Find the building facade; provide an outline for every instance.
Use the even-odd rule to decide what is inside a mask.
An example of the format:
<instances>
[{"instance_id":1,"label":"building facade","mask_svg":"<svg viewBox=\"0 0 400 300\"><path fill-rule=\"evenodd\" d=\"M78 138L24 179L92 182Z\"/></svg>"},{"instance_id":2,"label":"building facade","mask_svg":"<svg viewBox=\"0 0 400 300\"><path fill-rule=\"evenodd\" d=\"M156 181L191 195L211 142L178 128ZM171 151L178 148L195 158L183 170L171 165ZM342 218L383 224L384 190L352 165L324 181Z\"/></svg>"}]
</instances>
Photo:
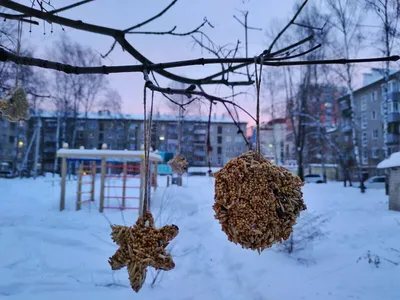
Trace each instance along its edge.
<instances>
[{"instance_id":1,"label":"building facade","mask_svg":"<svg viewBox=\"0 0 400 300\"><path fill-rule=\"evenodd\" d=\"M287 131L286 119L282 118L278 118L280 119L275 119L261 125L260 128L260 136L261 150L264 156L268 158L276 164L281 165L285 164L286 157L285 154L285 148Z\"/></svg>"},{"instance_id":2,"label":"building facade","mask_svg":"<svg viewBox=\"0 0 400 300\"><path fill-rule=\"evenodd\" d=\"M50 112L41 112L37 114L33 114L30 120L17 123L10 123L2 118L0 122L1 141L0 148L0 162L5 162L10 164L14 170L23 168L32 169L35 155L35 143L39 140L38 155L39 168L46 172L52 172L56 163L56 152L61 146L63 142L67 142L71 148L75 148L100 149L103 143L107 144L109 149L124 150L139 150L144 142L144 127L142 115L120 114L116 115L105 111L101 111L97 113L90 113L76 117L68 116L59 116ZM151 147L162 152L171 152L176 153L178 149L179 133L181 128L181 143L180 152L188 161L189 166L208 166L207 140L208 128L208 117L198 117L188 116L179 122L177 116L159 115L153 116L151 135ZM211 147L210 152L211 166L222 166L230 159L237 156L246 151L246 144L232 120L215 116L211 121L210 134ZM241 131L246 132L247 122L240 122Z\"/></svg>"},{"instance_id":3,"label":"building facade","mask_svg":"<svg viewBox=\"0 0 400 300\"><path fill-rule=\"evenodd\" d=\"M386 97L386 91L382 76L374 76L367 74L368 80L364 81L365 85L354 91L355 103L355 110L354 124L356 131L357 142L360 150L360 162L361 166L369 175L373 174L378 163L384 159L384 144L383 103ZM400 151L400 91L399 87L400 71L392 71L387 91L388 103L388 131L386 144L389 154ZM347 158L354 161L352 165L356 164L354 156L354 144L352 138L351 108L349 95L339 98L339 105L341 113L340 125L342 149L343 149ZM378 73L379 69L372 69L374 74Z\"/></svg>"}]
</instances>

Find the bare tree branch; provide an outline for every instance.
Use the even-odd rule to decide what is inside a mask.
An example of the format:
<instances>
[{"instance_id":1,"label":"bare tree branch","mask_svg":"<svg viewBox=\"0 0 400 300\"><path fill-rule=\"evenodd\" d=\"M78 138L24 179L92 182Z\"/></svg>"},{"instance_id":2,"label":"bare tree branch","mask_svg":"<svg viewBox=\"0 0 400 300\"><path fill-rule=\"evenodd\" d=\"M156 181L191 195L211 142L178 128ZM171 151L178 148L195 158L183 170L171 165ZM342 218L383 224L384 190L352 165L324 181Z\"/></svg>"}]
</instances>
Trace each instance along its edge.
<instances>
[{"instance_id":1,"label":"bare tree branch","mask_svg":"<svg viewBox=\"0 0 400 300\"><path fill-rule=\"evenodd\" d=\"M286 31L295 21L305 6L307 4L308 0L305 0L298 10L297 11L293 18L290 21L278 34L272 42L269 47L265 54L270 54L272 50L273 47L279 39Z\"/></svg>"},{"instance_id":2,"label":"bare tree branch","mask_svg":"<svg viewBox=\"0 0 400 300\"><path fill-rule=\"evenodd\" d=\"M13 14L3 13L1 11L0 16L6 19L15 20L20 20L20 21L36 25L39 25L39 22L26 19L25 20L25 15L21 14L17 15Z\"/></svg>"},{"instance_id":3,"label":"bare tree branch","mask_svg":"<svg viewBox=\"0 0 400 300\"><path fill-rule=\"evenodd\" d=\"M70 74L108 74L115 73L138 72L143 72L144 70L153 71L158 71L170 68L199 65L226 63L240 63L247 62L255 59L249 58L240 58L204 59L204 58L147 65L102 66L90 67L73 66L52 61L16 55L4 49L0 48L0 61L11 61L17 64L35 66L42 68L55 70ZM263 62L263 65L270 66L290 66L307 65L330 64L342 64L359 63L383 61L396 61L400 59L397 55L384 58L347 59L334 59L326 60L304 61L278 61L280 62L269 61ZM234 85L250 85L254 82L245 81L231 82L224 80L214 80L210 81L199 79L195 79L192 81L207 84L223 84L231 86ZM259 59L256 59L257 63L261 63Z\"/></svg>"},{"instance_id":4,"label":"bare tree branch","mask_svg":"<svg viewBox=\"0 0 400 300\"><path fill-rule=\"evenodd\" d=\"M54 14L67 10L83 5L90 2L95 1L93 0L82 0L84 1L77 2L73 4L66 6L63 7L58 9L55 9L49 12L49 13Z\"/></svg>"},{"instance_id":5,"label":"bare tree branch","mask_svg":"<svg viewBox=\"0 0 400 300\"><path fill-rule=\"evenodd\" d=\"M154 16L136 25L130 27L124 30L122 30L126 33L132 30L142 27L142 26L147 24L162 16L164 14L174 5L175 5L178 0L173 0L169 5L160 12Z\"/></svg>"},{"instance_id":6,"label":"bare tree branch","mask_svg":"<svg viewBox=\"0 0 400 300\"><path fill-rule=\"evenodd\" d=\"M152 31L131 31L125 33L129 34L137 34L156 35L165 35L182 36L186 36L191 35L195 33L201 33L200 29L206 25L207 24L211 25L207 20L206 18L201 24L192 30L191 30L187 32L180 33L176 33L175 30L177 27L178 26L174 26L171 30L162 32Z\"/></svg>"}]
</instances>

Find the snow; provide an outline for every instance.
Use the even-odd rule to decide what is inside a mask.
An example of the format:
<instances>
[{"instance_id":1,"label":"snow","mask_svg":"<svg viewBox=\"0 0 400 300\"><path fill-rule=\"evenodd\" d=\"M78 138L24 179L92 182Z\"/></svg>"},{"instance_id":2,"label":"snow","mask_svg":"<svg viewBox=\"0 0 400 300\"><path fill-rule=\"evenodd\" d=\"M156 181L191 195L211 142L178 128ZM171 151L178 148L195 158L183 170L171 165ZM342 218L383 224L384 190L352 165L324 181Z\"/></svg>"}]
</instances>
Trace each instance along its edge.
<instances>
[{"instance_id":1,"label":"snow","mask_svg":"<svg viewBox=\"0 0 400 300\"><path fill-rule=\"evenodd\" d=\"M103 157L108 158L112 157L115 158L123 158L127 159L140 158L144 155L144 151L138 150L110 150L88 149L60 149L56 152L58 157L81 158L99 158ZM155 153L150 153L149 158L153 161L157 161L159 162L163 160L160 155Z\"/></svg>"},{"instance_id":2,"label":"snow","mask_svg":"<svg viewBox=\"0 0 400 300\"><path fill-rule=\"evenodd\" d=\"M229 242L213 215L213 178L197 176L184 178L184 187L171 186L166 188L166 177L159 177L160 186L153 195L153 212L158 226L174 223L180 227L180 235L170 244L177 268L167 272L162 272L151 287L155 270L148 271L146 283L139 293L135 294L129 287L126 269L112 272L107 261L117 248L110 239L110 223L130 224L136 221L137 211L124 211L106 210L104 214L99 213L96 204L85 206L78 212L74 211L74 199L76 191L76 180L67 181L66 211L58 212L59 182L48 176L44 178L32 179L0 179L0 298L15 300L70 300L149 299L172 300L204 299L289 300L352 299L373 300L380 299L391 300L400 299L398 284L400 272L400 213L388 210L387 198L382 190L369 190L364 194L353 188L344 188L340 183L318 184L306 184L303 189L308 210L301 215L294 235L295 251L289 255L281 244L266 250L260 255Z\"/></svg>"},{"instance_id":3,"label":"snow","mask_svg":"<svg viewBox=\"0 0 400 300\"><path fill-rule=\"evenodd\" d=\"M189 167L187 172L190 173L208 173L208 172L210 169L210 168L206 167ZM211 169L212 172L215 173L221 169L220 167L211 167Z\"/></svg>"},{"instance_id":4,"label":"snow","mask_svg":"<svg viewBox=\"0 0 400 300\"><path fill-rule=\"evenodd\" d=\"M380 169L390 168L395 167L399 167L400 165L400 152L396 152L396 153L391 154L391 156L387 159L384 160L377 165L377 168Z\"/></svg>"}]
</instances>

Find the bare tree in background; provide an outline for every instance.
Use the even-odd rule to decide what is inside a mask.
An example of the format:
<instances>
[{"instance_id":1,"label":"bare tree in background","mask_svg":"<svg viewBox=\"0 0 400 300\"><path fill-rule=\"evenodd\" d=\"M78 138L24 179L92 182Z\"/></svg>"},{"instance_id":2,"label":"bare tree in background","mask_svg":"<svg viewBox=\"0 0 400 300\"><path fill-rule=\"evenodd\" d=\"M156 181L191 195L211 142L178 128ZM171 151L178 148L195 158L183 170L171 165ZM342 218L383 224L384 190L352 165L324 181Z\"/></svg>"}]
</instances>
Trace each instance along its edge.
<instances>
[{"instance_id":1,"label":"bare tree in background","mask_svg":"<svg viewBox=\"0 0 400 300\"><path fill-rule=\"evenodd\" d=\"M62 141L68 141L71 147L75 149L75 145L77 130L77 117L81 112L86 115L96 105L99 100L100 95L108 85L108 80L104 75L94 74L75 75L58 72L51 74L53 76L53 89L55 93L55 104L62 128L61 135ZM53 57L60 62L85 66L101 65L101 59L99 54L89 47L85 47L78 43L74 42L65 34L55 43ZM73 128L71 137L66 136L67 132L66 128L67 124L67 118L71 118L73 121L71 125Z\"/></svg>"},{"instance_id":2,"label":"bare tree in background","mask_svg":"<svg viewBox=\"0 0 400 300\"><path fill-rule=\"evenodd\" d=\"M143 73L146 89L165 95L175 94L184 95L188 100L199 97L208 101L212 104L222 103L245 139L246 137L241 130L237 121L228 106L233 106L245 113L255 121L258 129L260 124L259 109L257 109L255 118L241 106L225 98L215 96L208 92L206 87L221 85L230 87L255 85L254 76L239 71L251 65L275 66L299 66L306 65L307 74L309 74L309 65L320 64L342 64L372 62L388 60L397 61L399 56L365 59L349 59L348 55L342 59L315 60L307 55L320 48L322 44L315 43L313 34L295 42L291 41L285 47L277 49L277 43L285 32L295 24L298 17L309 0L304 0L293 17L272 41L267 49L250 57L238 57L239 40L232 48L225 51L218 51L214 58L201 58L169 62L153 63L128 40L127 36L147 34L157 36L161 35L201 37L207 37L202 31L206 28L213 28L212 24L205 18L199 26L187 32L177 32L177 26L165 31L151 31L141 30L141 28L164 15L178 0L174 0L160 12L150 18L125 29L118 29L82 22L58 16L65 11L93 1L89 0L82 1L56 9L47 2L37 1L38 6L30 7L31 3L25 5L9 0L0 0L0 5L11 10L11 13L0 15L9 19L15 19L27 22L35 22L39 24L36 19L56 25L68 27L109 37L114 40L109 50L104 57L110 54L118 44L139 63L133 65L111 66L98 65L92 67L82 66L81 62L74 63L73 59L67 62L61 58L56 61L44 60L28 57L22 57L0 48L0 56L3 61L7 60L22 64L61 71L73 77L77 74L106 74L128 72L138 72ZM177 75L170 69L192 66L209 65L221 66L220 71L201 78L195 78ZM156 80L156 76L161 76L170 80L187 84L189 88L181 89L161 87ZM70 106L65 105L67 111L74 111L77 106L73 100ZM70 93L69 97L82 92L78 90L67 91L63 90L62 93ZM259 107L259 97L257 97L257 107ZM298 59L306 55L307 59ZM302 102L306 101L302 95ZM216 50L224 48L219 46ZM180 108L184 105L177 104Z\"/></svg>"},{"instance_id":3,"label":"bare tree in background","mask_svg":"<svg viewBox=\"0 0 400 300\"><path fill-rule=\"evenodd\" d=\"M365 15L365 11L358 1L346 0L326 0L329 9L330 15L328 22L336 33L336 38L331 37L332 39L330 44L332 52L336 55L340 55L347 58L357 54L363 44L364 39L362 35L360 24ZM358 131L356 111L356 103L354 93L354 79L356 75L355 71L355 67L352 63L334 68L332 68L343 82L345 82L350 99L352 137L354 156L359 180L361 184L361 192L365 192L362 172L361 167L361 160L360 149L357 135Z\"/></svg>"},{"instance_id":4,"label":"bare tree in background","mask_svg":"<svg viewBox=\"0 0 400 300\"><path fill-rule=\"evenodd\" d=\"M399 38L398 25L400 14L400 0L362 0L365 4L367 9L372 12L373 16L377 17L378 23L378 29L374 32L373 36L377 36L376 42L375 40L373 45L377 45L378 51L384 55L392 55L396 40ZM386 62L382 73L384 79L383 90L383 99L382 103L384 126L383 135L384 133L384 157L385 159L389 157L388 144L388 139L387 139L389 130L388 125L389 89L390 70L391 62Z\"/></svg>"},{"instance_id":5,"label":"bare tree in background","mask_svg":"<svg viewBox=\"0 0 400 300\"><path fill-rule=\"evenodd\" d=\"M281 69L268 68L264 72L264 79L263 81L266 94L265 96L266 102L263 107L263 113L267 115L269 120L272 121L285 115L285 110L282 110L282 105L285 102L279 101L279 97L284 95L280 95L280 91L284 88L283 80L283 74ZM272 146L274 154L275 159L277 164L282 164L285 162L279 160L280 155L278 154L280 151L280 143L277 142L277 135L279 134L279 130L277 133L277 128L273 121L271 127L272 128L266 128L267 130L272 129ZM264 149L265 152L269 149ZM270 148L269 144L267 147Z\"/></svg>"},{"instance_id":6,"label":"bare tree in background","mask_svg":"<svg viewBox=\"0 0 400 300\"><path fill-rule=\"evenodd\" d=\"M109 113L121 114L122 112L122 99L120 95L117 90L113 89L107 89L105 92L103 97L99 102L97 106L100 110L105 110L111 112Z\"/></svg>"}]
</instances>

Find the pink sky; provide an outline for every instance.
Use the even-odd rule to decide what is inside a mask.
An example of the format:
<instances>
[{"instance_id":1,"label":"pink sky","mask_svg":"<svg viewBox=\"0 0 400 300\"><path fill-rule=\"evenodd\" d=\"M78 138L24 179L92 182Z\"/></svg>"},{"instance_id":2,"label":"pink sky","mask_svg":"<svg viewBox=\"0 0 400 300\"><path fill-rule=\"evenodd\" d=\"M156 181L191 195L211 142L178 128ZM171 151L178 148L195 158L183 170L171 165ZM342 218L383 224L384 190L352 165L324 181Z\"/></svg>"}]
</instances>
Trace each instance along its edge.
<instances>
[{"instance_id":1,"label":"pink sky","mask_svg":"<svg viewBox=\"0 0 400 300\"><path fill-rule=\"evenodd\" d=\"M249 31L249 54L253 56L265 49L270 40L266 35L266 29L273 24L286 22L292 17L294 0L206 0L199 1L187 0L179 0L175 6L162 17L142 29L148 31L154 30L165 31L177 25L177 32L183 32L194 28L200 24L205 16L214 25L214 29L206 28L205 32L218 44L236 43L237 39L244 40L244 31L241 25L234 19L233 15L241 16L240 10L249 10L249 25L262 28L262 31ZM99 0L61 14L64 16L100 25L123 29L140 22L157 13L169 4L171 0L161 0L150 2L126 0L111 1ZM192 48L192 39L187 37L155 36L133 35L128 38L136 48L155 63L204 57L212 57L212 54ZM124 104L123 108L126 113L143 113L142 105L143 77L140 73L126 73L109 75L112 86L118 90L123 99ZM46 58L44 51L58 38L62 27L55 25L53 35L47 27L47 34L43 36L43 25L33 27L33 32L29 34L26 24L23 32L30 44L35 45L37 51L36 56ZM66 28L67 34L74 40L86 45L90 45L100 53L107 52L112 42L111 38ZM196 78L218 71L218 67L206 66L174 69L173 72ZM137 61L117 47L104 63L108 65L136 64ZM249 94L235 100L255 115L254 88L249 88ZM207 88L208 92L221 96L225 96L231 93L229 89L220 86ZM167 112L162 95L157 95L156 104L162 112ZM166 86L170 84L169 80L158 76L159 84ZM65 1L51 1L56 8L66 5ZM220 115L224 112L223 107L219 107L215 112ZM240 114L242 120L251 121L246 115Z\"/></svg>"}]
</instances>

